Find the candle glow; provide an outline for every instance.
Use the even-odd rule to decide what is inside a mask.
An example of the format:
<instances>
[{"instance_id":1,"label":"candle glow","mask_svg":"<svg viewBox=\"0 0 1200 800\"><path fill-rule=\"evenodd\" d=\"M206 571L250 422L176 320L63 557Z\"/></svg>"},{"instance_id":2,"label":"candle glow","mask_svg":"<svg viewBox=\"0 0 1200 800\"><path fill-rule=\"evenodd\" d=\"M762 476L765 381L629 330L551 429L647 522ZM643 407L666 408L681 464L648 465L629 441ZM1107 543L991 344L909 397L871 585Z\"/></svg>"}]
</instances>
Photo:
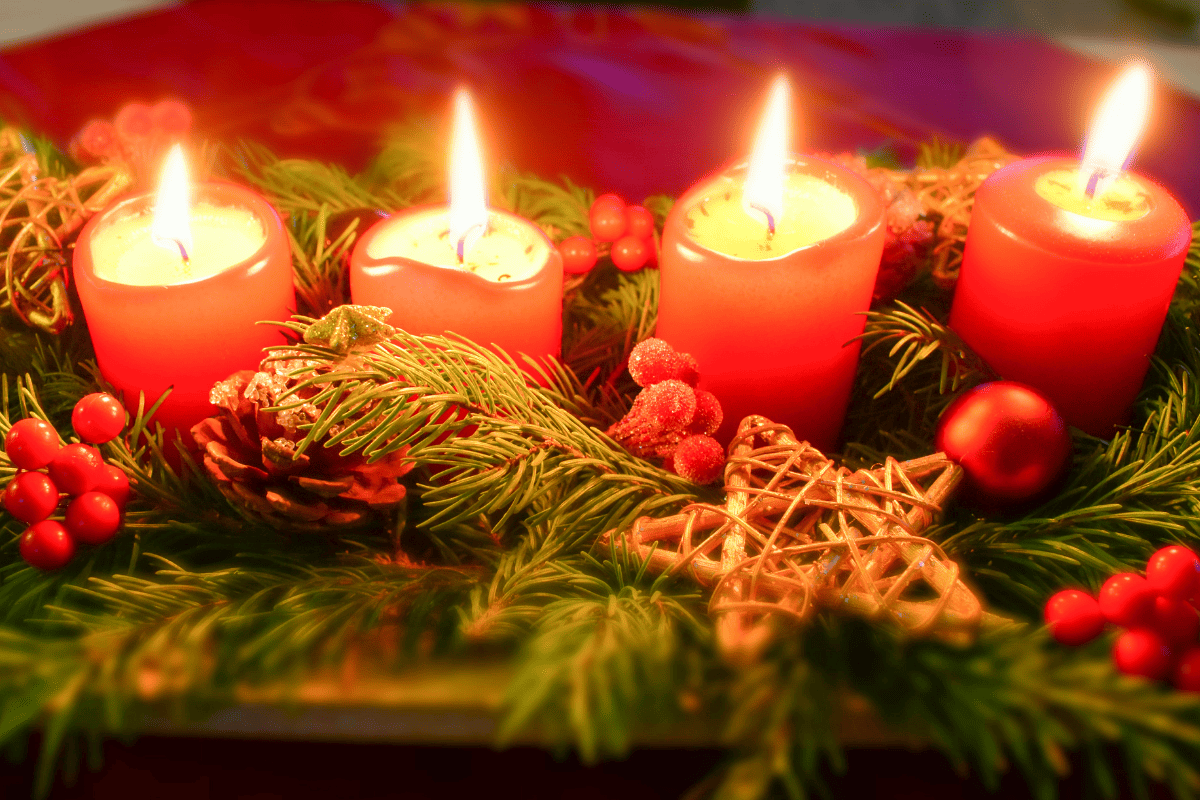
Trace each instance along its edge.
<instances>
[{"instance_id":1,"label":"candle glow","mask_svg":"<svg viewBox=\"0 0 1200 800\"><path fill-rule=\"evenodd\" d=\"M181 146L176 143L170 150L165 160L156 197L150 231L151 239L160 246L178 252L186 265L194 248L190 217L190 204L189 200L190 182Z\"/></svg>"},{"instance_id":2,"label":"candle glow","mask_svg":"<svg viewBox=\"0 0 1200 800\"><path fill-rule=\"evenodd\" d=\"M1145 64L1136 62L1125 69L1114 83L1097 108L1090 127L1081 161L1080 180L1082 191L1090 197L1102 196L1126 167L1146 122L1151 92L1151 76Z\"/></svg>"},{"instance_id":3,"label":"candle glow","mask_svg":"<svg viewBox=\"0 0 1200 800\"><path fill-rule=\"evenodd\" d=\"M485 185L481 149L470 96L466 89L459 89L454 98L454 118L450 144L448 192L449 208L449 236L461 264L487 229L488 217L485 196Z\"/></svg>"},{"instance_id":4,"label":"candle glow","mask_svg":"<svg viewBox=\"0 0 1200 800\"><path fill-rule=\"evenodd\" d=\"M753 218L765 217L769 233L774 234L777 222L784 215L784 179L788 153L788 134L790 126L790 85L785 75L779 75L772 84L766 105L749 158L743 191L743 209Z\"/></svg>"}]
</instances>

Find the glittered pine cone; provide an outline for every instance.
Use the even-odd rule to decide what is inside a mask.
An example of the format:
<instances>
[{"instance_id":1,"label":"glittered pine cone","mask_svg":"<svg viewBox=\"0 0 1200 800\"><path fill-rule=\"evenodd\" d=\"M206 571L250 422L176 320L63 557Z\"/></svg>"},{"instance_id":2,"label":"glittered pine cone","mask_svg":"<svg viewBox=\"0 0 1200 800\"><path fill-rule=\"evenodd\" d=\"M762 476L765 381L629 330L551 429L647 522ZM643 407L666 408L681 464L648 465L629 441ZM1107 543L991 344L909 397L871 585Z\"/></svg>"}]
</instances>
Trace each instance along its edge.
<instances>
[{"instance_id":1,"label":"glittered pine cone","mask_svg":"<svg viewBox=\"0 0 1200 800\"><path fill-rule=\"evenodd\" d=\"M264 410L279 403L283 394L300 380L288 374L307 365L301 361L264 362L259 372L241 371L214 386L210 398L220 411L192 428L193 437L202 451L204 469L227 499L251 515L284 529L317 532L359 527L388 522L406 501L406 486L398 481L412 469L404 448L370 464L361 455L341 456L332 448L311 446L297 456L296 448L305 435L299 426L316 420L320 412L311 403L277 412ZM295 395L283 402L295 402Z\"/></svg>"}]
</instances>

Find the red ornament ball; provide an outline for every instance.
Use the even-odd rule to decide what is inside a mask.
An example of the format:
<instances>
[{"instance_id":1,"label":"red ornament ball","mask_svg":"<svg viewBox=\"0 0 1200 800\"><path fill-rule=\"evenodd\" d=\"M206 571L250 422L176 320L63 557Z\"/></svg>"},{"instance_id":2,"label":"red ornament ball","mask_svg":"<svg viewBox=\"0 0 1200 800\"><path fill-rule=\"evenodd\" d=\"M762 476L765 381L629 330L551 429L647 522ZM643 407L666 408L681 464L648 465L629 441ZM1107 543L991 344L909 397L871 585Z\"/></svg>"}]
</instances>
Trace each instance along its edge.
<instances>
[{"instance_id":1,"label":"red ornament ball","mask_svg":"<svg viewBox=\"0 0 1200 800\"><path fill-rule=\"evenodd\" d=\"M690 423L696 411L697 403L694 389L679 380L669 379L655 384L643 390L639 395L644 414L661 430L682 430Z\"/></svg>"},{"instance_id":2,"label":"red ornament ball","mask_svg":"<svg viewBox=\"0 0 1200 800\"><path fill-rule=\"evenodd\" d=\"M723 476L726 457L725 450L716 440L709 436L700 434L687 437L678 444L673 455L673 470L679 475L689 481L702 485L715 482Z\"/></svg>"},{"instance_id":3,"label":"red ornament ball","mask_svg":"<svg viewBox=\"0 0 1200 800\"><path fill-rule=\"evenodd\" d=\"M631 350L627 366L631 376L638 385L644 388L668 379L677 378L680 366L680 357L671 345L662 339L651 337L640 342Z\"/></svg>"},{"instance_id":4,"label":"red ornament ball","mask_svg":"<svg viewBox=\"0 0 1200 800\"><path fill-rule=\"evenodd\" d=\"M1200 590L1200 559L1194 551L1183 546L1173 545L1161 549L1152 555L1147 564L1146 577L1152 589L1159 595L1179 600L1189 600Z\"/></svg>"},{"instance_id":5,"label":"red ornament ball","mask_svg":"<svg viewBox=\"0 0 1200 800\"><path fill-rule=\"evenodd\" d=\"M1168 674L1171 664L1171 655L1166 642L1156 632L1146 629L1136 629L1123 632L1114 645L1113 656L1117 668L1124 674L1143 677L1153 680L1160 680Z\"/></svg>"},{"instance_id":6,"label":"red ornament ball","mask_svg":"<svg viewBox=\"0 0 1200 800\"><path fill-rule=\"evenodd\" d=\"M589 214L590 229L594 240L602 242L611 242L625 235L627 226L624 202L615 195L602 195L592 204Z\"/></svg>"},{"instance_id":7,"label":"red ornament ball","mask_svg":"<svg viewBox=\"0 0 1200 800\"><path fill-rule=\"evenodd\" d=\"M29 527L20 538L19 548L22 558L28 563L38 569L48 571L59 569L70 561L75 551L75 544L62 524L52 520L44 520Z\"/></svg>"},{"instance_id":8,"label":"red ornament ball","mask_svg":"<svg viewBox=\"0 0 1200 800\"><path fill-rule=\"evenodd\" d=\"M1109 578L1102 586L1098 597L1100 611L1108 621L1126 628L1136 627L1146 623L1152 613L1156 596L1145 578L1133 573L1119 573Z\"/></svg>"},{"instance_id":9,"label":"red ornament ball","mask_svg":"<svg viewBox=\"0 0 1200 800\"><path fill-rule=\"evenodd\" d=\"M632 205L625 208L625 213L627 225L626 234L645 240L652 239L655 231L655 222L653 214L643 206L637 205Z\"/></svg>"},{"instance_id":10,"label":"red ornament ball","mask_svg":"<svg viewBox=\"0 0 1200 800\"><path fill-rule=\"evenodd\" d=\"M710 436L718 430L723 420L723 410L718 399L712 393L702 390L695 390L696 402L696 411L687 430L694 434L701 434Z\"/></svg>"},{"instance_id":11,"label":"red ornament ball","mask_svg":"<svg viewBox=\"0 0 1200 800\"><path fill-rule=\"evenodd\" d=\"M93 545L99 545L109 541L120 527L120 511L115 501L107 495L98 491L89 491L76 498L68 505L65 516L66 528L77 542Z\"/></svg>"},{"instance_id":12,"label":"red ornament ball","mask_svg":"<svg viewBox=\"0 0 1200 800\"><path fill-rule=\"evenodd\" d=\"M623 271L628 272L639 270L647 263L652 246L645 240L629 235L625 235L613 242L610 253L610 257L614 265Z\"/></svg>"},{"instance_id":13,"label":"red ornament ball","mask_svg":"<svg viewBox=\"0 0 1200 800\"><path fill-rule=\"evenodd\" d=\"M1183 652L1176 663L1173 675L1173 684L1179 691L1200 693L1200 646L1194 646Z\"/></svg>"},{"instance_id":14,"label":"red ornament ball","mask_svg":"<svg viewBox=\"0 0 1200 800\"><path fill-rule=\"evenodd\" d=\"M1051 633L1058 642L1072 646L1079 646L1095 639L1103 629L1105 622L1097 600L1085 592L1075 589L1069 589L1058 592L1049 599L1045 607L1045 619Z\"/></svg>"},{"instance_id":15,"label":"red ornament ball","mask_svg":"<svg viewBox=\"0 0 1200 800\"><path fill-rule=\"evenodd\" d=\"M1149 627L1161 635L1170 645L1177 646L1195 643L1200 632L1200 613L1188 602L1161 596L1157 596L1149 618Z\"/></svg>"},{"instance_id":16,"label":"red ornament ball","mask_svg":"<svg viewBox=\"0 0 1200 800\"><path fill-rule=\"evenodd\" d=\"M1017 503L1035 498L1050 487L1065 473L1071 454L1071 440L1063 418L1046 397L1030 387L1010 381L998 381L978 386L964 393L947 408L939 421L935 447L964 468L968 499L982 505Z\"/></svg>"},{"instance_id":17,"label":"red ornament ball","mask_svg":"<svg viewBox=\"0 0 1200 800\"><path fill-rule=\"evenodd\" d=\"M121 403L114 397L106 393L94 393L86 396L77 402L72 412L72 426L83 441L95 444L107 442L117 437L125 427L126 413Z\"/></svg>"},{"instance_id":18,"label":"red ornament ball","mask_svg":"<svg viewBox=\"0 0 1200 800\"><path fill-rule=\"evenodd\" d=\"M83 444L69 444L62 448L49 465L49 474L56 486L70 495L79 495L91 490L99 478L99 473L103 463L100 453L94 448Z\"/></svg>"},{"instance_id":19,"label":"red ornament ball","mask_svg":"<svg viewBox=\"0 0 1200 800\"><path fill-rule=\"evenodd\" d=\"M564 273L574 275L585 274L595 266L597 259L597 252L594 242L590 239L580 236L574 236L563 240L558 246L562 258Z\"/></svg>"},{"instance_id":20,"label":"red ornament ball","mask_svg":"<svg viewBox=\"0 0 1200 800\"><path fill-rule=\"evenodd\" d=\"M62 446L57 432L54 427L44 420L29 418L18 421L12 425L5 439L5 452L14 465L23 470L37 470L49 464Z\"/></svg>"},{"instance_id":21,"label":"red ornament ball","mask_svg":"<svg viewBox=\"0 0 1200 800\"><path fill-rule=\"evenodd\" d=\"M100 469L93 490L104 493L114 500L119 510L123 511L131 493L129 479L125 472L118 467L110 464L104 464Z\"/></svg>"},{"instance_id":22,"label":"red ornament ball","mask_svg":"<svg viewBox=\"0 0 1200 800\"><path fill-rule=\"evenodd\" d=\"M37 523L47 518L57 506L59 501L59 490L46 475L40 472L23 472L16 475L9 483L4 493L4 506L16 519L29 524Z\"/></svg>"}]
</instances>

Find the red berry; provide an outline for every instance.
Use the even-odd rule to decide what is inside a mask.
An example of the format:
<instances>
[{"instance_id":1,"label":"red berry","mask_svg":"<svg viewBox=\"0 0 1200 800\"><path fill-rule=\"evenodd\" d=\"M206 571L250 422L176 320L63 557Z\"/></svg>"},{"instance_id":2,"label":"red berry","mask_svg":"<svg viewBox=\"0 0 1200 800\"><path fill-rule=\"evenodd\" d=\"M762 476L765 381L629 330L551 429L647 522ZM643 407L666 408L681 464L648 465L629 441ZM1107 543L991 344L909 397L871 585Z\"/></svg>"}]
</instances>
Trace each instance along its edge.
<instances>
[{"instance_id":1,"label":"red berry","mask_svg":"<svg viewBox=\"0 0 1200 800\"><path fill-rule=\"evenodd\" d=\"M117 399L106 393L93 393L84 397L76 403L72 415L72 424L76 432L84 441L95 444L100 444L114 439L124 429L126 417L125 409Z\"/></svg>"},{"instance_id":2,"label":"red berry","mask_svg":"<svg viewBox=\"0 0 1200 800\"><path fill-rule=\"evenodd\" d=\"M162 100L150 109L151 124L158 132L169 136L184 134L190 129L192 122L192 115L188 105L176 100Z\"/></svg>"},{"instance_id":3,"label":"red berry","mask_svg":"<svg viewBox=\"0 0 1200 800\"><path fill-rule=\"evenodd\" d=\"M602 242L611 242L625 235L627 224L624 209L624 203L614 195L603 195L594 202L589 213L590 229L595 240Z\"/></svg>"},{"instance_id":4,"label":"red berry","mask_svg":"<svg viewBox=\"0 0 1200 800\"><path fill-rule=\"evenodd\" d=\"M697 405L694 389L680 381L671 379L657 383L643 390L639 395L644 413L659 429L676 431L684 429L691 421L695 413Z\"/></svg>"},{"instance_id":5,"label":"red berry","mask_svg":"<svg viewBox=\"0 0 1200 800\"><path fill-rule=\"evenodd\" d=\"M1155 595L1145 578L1133 573L1119 573L1109 578L1103 585L1098 598L1101 612L1108 621L1126 628L1136 627L1145 623L1153 610Z\"/></svg>"},{"instance_id":6,"label":"red berry","mask_svg":"<svg viewBox=\"0 0 1200 800\"><path fill-rule=\"evenodd\" d=\"M697 405L696 411L688 428L689 432L696 434L712 435L719 429L723 419L723 411L719 401L712 393L702 390L695 390Z\"/></svg>"},{"instance_id":7,"label":"red berry","mask_svg":"<svg viewBox=\"0 0 1200 800\"><path fill-rule=\"evenodd\" d=\"M680 361L679 372L675 377L694 387L698 384L700 377L697 360L690 354L684 353L679 355Z\"/></svg>"},{"instance_id":8,"label":"red berry","mask_svg":"<svg viewBox=\"0 0 1200 800\"><path fill-rule=\"evenodd\" d=\"M627 234L645 240L651 239L655 231L655 222L653 214L643 206L637 205L632 205L625 208L627 226L626 230Z\"/></svg>"},{"instance_id":9,"label":"red berry","mask_svg":"<svg viewBox=\"0 0 1200 800\"><path fill-rule=\"evenodd\" d=\"M144 138L150 135L153 129L153 121L151 115L151 110L148 106L138 103L128 103L119 110L114 120L114 125L119 137L127 140Z\"/></svg>"},{"instance_id":10,"label":"red berry","mask_svg":"<svg viewBox=\"0 0 1200 800\"><path fill-rule=\"evenodd\" d=\"M1200 589L1200 560L1195 552L1183 546L1173 545L1161 549L1154 553L1147 563L1146 576L1150 586L1157 594L1178 600L1188 600Z\"/></svg>"},{"instance_id":11,"label":"red berry","mask_svg":"<svg viewBox=\"0 0 1200 800\"><path fill-rule=\"evenodd\" d=\"M117 155L119 151L119 146L116 141L116 131L112 123L106 120L91 120L81 129L76 139L77 147L93 159L107 158Z\"/></svg>"},{"instance_id":12,"label":"red berry","mask_svg":"<svg viewBox=\"0 0 1200 800\"><path fill-rule=\"evenodd\" d=\"M1123 632L1114 645L1113 656L1117 668L1124 674L1144 677L1153 680L1159 680L1165 677L1170 669L1171 655L1166 642L1156 633L1147 629L1136 629Z\"/></svg>"},{"instance_id":13,"label":"red berry","mask_svg":"<svg viewBox=\"0 0 1200 800\"><path fill-rule=\"evenodd\" d=\"M651 249L645 240L629 235L625 235L613 242L610 255L613 264L623 271L629 272L639 270L645 265Z\"/></svg>"},{"instance_id":14,"label":"red berry","mask_svg":"<svg viewBox=\"0 0 1200 800\"><path fill-rule=\"evenodd\" d=\"M99 471L98 478L93 490L104 493L114 500L119 510L123 511L131 493L128 477L124 471L112 464L103 464Z\"/></svg>"},{"instance_id":15,"label":"red berry","mask_svg":"<svg viewBox=\"0 0 1200 800\"><path fill-rule=\"evenodd\" d=\"M1093 640L1103 629L1105 621L1097 600L1085 592L1075 589L1069 589L1058 592L1050 598L1045 607L1045 620L1052 634L1057 641L1065 645L1078 646Z\"/></svg>"},{"instance_id":16,"label":"red berry","mask_svg":"<svg viewBox=\"0 0 1200 800\"><path fill-rule=\"evenodd\" d=\"M1180 691L1200 693L1200 646L1193 646L1181 655L1176 664L1173 676L1173 684Z\"/></svg>"},{"instance_id":17,"label":"red berry","mask_svg":"<svg viewBox=\"0 0 1200 800\"><path fill-rule=\"evenodd\" d=\"M61 490L72 495L79 495L91 490L99 478L100 469L103 464L100 454L95 448L81 444L69 444L62 448L49 465L50 478Z\"/></svg>"},{"instance_id":18,"label":"red berry","mask_svg":"<svg viewBox=\"0 0 1200 800\"><path fill-rule=\"evenodd\" d=\"M4 493L4 506L18 520L30 524L40 522L48 517L58 505L59 499L58 489L45 474L38 472L23 472L16 475L10 482Z\"/></svg>"},{"instance_id":19,"label":"red berry","mask_svg":"<svg viewBox=\"0 0 1200 800\"><path fill-rule=\"evenodd\" d=\"M12 463L20 469L27 470L37 470L50 463L62 446L56 430L49 423L39 419L27 418L13 424L5 439L5 451Z\"/></svg>"},{"instance_id":20,"label":"red berry","mask_svg":"<svg viewBox=\"0 0 1200 800\"><path fill-rule=\"evenodd\" d=\"M597 259L597 251L593 241L584 237L577 236L567 238L558 245L562 259L564 272L568 274L585 274L595 266Z\"/></svg>"},{"instance_id":21,"label":"red berry","mask_svg":"<svg viewBox=\"0 0 1200 800\"><path fill-rule=\"evenodd\" d=\"M671 345L662 339L651 337L640 342L631 350L628 362L628 368L631 376L638 385L644 388L668 379L677 378L680 367L680 357Z\"/></svg>"},{"instance_id":22,"label":"red berry","mask_svg":"<svg viewBox=\"0 0 1200 800\"><path fill-rule=\"evenodd\" d=\"M1184 645L1195 643L1200 632L1200 614L1188 602L1160 596L1156 598L1149 620L1149 627L1156 631L1171 645Z\"/></svg>"},{"instance_id":23,"label":"red berry","mask_svg":"<svg viewBox=\"0 0 1200 800\"><path fill-rule=\"evenodd\" d=\"M725 450L715 439L706 435L694 435L681 440L673 455L673 470L682 477L694 483L702 485L712 483L722 477L726 458Z\"/></svg>"},{"instance_id":24,"label":"red berry","mask_svg":"<svg viewBox=\"0 0 1200 800\"><path fill-rule=\"evenodd\" d=\"M113 537L120 526L120 511L115 501L109 496L98 491L89 491L72 500L66 511L66 527L75 540L86 544L99 545L108 541Z\"/></svg>"},{"instance_id":25,"label":"red berry","mask_svg":"<svg viewBox=\"0 0 1200 800\"><path fill-rule=\"evenodd\" d=\"M26 530L20 540L19 549L23 559L32 566L44 571L56 570L67 564L74 555L75 545L64 526L59 522L51 520L44 520L33 525Z\"/></svg>"}]
</instances>

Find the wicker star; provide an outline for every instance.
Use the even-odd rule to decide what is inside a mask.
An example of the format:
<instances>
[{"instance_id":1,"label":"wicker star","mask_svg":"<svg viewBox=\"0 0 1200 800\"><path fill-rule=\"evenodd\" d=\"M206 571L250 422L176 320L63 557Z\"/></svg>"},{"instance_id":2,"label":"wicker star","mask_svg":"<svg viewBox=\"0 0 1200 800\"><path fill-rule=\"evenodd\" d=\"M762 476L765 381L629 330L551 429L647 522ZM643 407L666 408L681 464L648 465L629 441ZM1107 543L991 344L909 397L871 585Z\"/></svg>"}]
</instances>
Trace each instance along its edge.
<instances>
[{"instance_id":1,"label":"wicker star","mask_svg":"<svg viewBox=\"0 0 1200 800\"><path fill-rule=\"evenodd\" d=\"M984 616L980 602L960 578L958 565L921 533L932 524L963 473L941 453L903 462L891 458L881 467L853 472L834 463L806 442L799 442L790 429L753 415L744 419L730 446L726 475L726 502L722 505L696 504L666 519L641 518L617 539L649 561L651 571L687 574L712 592L710 606L723 648L730 653L751 656L769 641L775 621L783 617L803 622L819 609L837 610L892 622L911 633L970 634Z\"/></svg>"}]
</instances>

